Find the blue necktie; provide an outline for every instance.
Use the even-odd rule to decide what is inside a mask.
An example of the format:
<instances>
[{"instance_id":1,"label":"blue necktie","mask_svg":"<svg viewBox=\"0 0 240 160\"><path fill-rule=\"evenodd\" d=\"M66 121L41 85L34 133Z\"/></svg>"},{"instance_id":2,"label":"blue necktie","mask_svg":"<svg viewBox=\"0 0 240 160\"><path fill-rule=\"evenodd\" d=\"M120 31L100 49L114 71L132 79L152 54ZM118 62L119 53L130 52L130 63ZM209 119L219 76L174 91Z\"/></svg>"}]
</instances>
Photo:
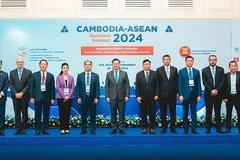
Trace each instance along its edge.
<instances>
[{"instance_id":1,"label":"blue necktie","mask_svg":"<svg viewBox=\"0 0 240 160\"><path fill-rule=\"evenodd\" d=\"M215 85L215 71L213 67L212 70L213 81L214 87Z\"/></svg>"},{"instance_id":2,"label":"blue necktie","mask_svg":"<svg viewBox=\"0 0 240 160\"><path fill-rule=\"evenodd\" d=\"M90 73L87 73L87 77L86 86L90 86L90 75L89 77ZM90 89L88 90L86 90L86 94L89 95L90 93Z\"/></svg>"},{"instance_id":3,"label":"blue necktie","mask_svg":"<svg viewBox=\"0 0 240 160\"><path fill-rule=\"evenodd\" d=\"M18 75L19 81L21 79L22 71L23 70L18 70Z\"/></svg>"},{"instance_id":4,"label":"blue necktie","mask_svg":"<svg viewBox=\"0 0 240 160\"><path fill-rule=\"evenodd\" d=\"M87 85L90 85L90 77L88 72L87 75Z\"/></svg>"},{"instance_id":5,"label":"blue necktie","mask_svg":"<svg viewBox=\"0 0 240 160\"><path fill-rule=\"evenodd\" d=\"M115 71L115 82L118 83L118 71Z\"/></svg>"},{"instance_id":6,"label":"blue necktie","mask_svg":"<svg viewBox=\"0 0 240 160\"><path fill-rule=\"evenodd\" d=\"M190 68L189 70L189 80L193 80L192 74L192 70Z\"/></svg>"}]
</instances>

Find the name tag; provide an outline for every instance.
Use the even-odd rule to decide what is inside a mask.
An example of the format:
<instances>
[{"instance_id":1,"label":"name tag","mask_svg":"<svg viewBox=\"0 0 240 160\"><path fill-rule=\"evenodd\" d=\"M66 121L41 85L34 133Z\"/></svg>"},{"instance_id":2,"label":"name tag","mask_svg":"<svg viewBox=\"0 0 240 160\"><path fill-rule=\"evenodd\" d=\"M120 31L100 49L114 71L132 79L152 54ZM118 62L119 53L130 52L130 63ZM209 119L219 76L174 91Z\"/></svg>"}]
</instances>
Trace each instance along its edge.
<instances>
[{"instance_id":1,"label":"name tag","mask_svg":"<svg viewBox=\"0 0 240 160\"><path fill-rule=\"evenodd\" d=\"M189 80L189 86L194 86L194 80Z\"/></svg>"},{"instance_id":2,"label":"name tag","mask_svg":"<svg viewBox=\"0 0 240 160\"><path fill-rule=\"evenodd\" d=\"M69 88L64 88L64 95L68 95L69 93Z\"/></svg>"},{"instance_id":3,"label":"name tag","mask_svg":"<svg viewBox=\"0 0 240 160\"><path fill-rule=\"evenodd\" d=\"M86 92L89 93L90 91L90 85L87 85L86 88Z\"/></svg>"},{"instance_id":4,"label":"name tag","mask_svg":"<svg viewBox=\"0 0 240 160\"><path fill-rule=\"evenodd\" d=\"M46 91L46 85L44 84L41 85L41 90L42 92Z\"/></svg>"}]
</instances>

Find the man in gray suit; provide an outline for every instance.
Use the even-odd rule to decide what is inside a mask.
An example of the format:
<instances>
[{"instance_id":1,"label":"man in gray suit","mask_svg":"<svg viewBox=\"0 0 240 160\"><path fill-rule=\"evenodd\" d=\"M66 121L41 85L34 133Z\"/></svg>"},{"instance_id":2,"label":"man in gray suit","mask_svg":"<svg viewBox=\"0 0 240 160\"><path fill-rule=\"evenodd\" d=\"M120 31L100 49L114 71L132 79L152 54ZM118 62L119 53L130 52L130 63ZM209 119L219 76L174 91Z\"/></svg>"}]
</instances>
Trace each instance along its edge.
<instances>
[{"instance_id":1,"label":"man in gray suit","mask_svg":"<svg viewBox=\"0 0 240 160\"><path fill-rule=\"evenodd\" d=\"M16 60L17 69L12 70L10 73L10 87L12 94L12 98L15 114L15 124L16 130L14 133L14 135L22 134L22 135L26 134L26 130L28 118L28 101L30 96L29 91L29 85L32 73L31 71L23 67L24 65L24 61L23 57L18 57ZM21 115L22 113L22 117Z\"/></svg>"},{"instance_id":2,"label":"man in gray suit","mask_svg":"<svg viewBox=\"0 0 240 160\"><path fill-rule=\"evenodd\" d=\"M109 134L113 134L117 133L117 127L118 129L117 120L117 110L119 113L119 124L120 132L121 134L125 134L124 128L125 118L125 105L128 100L130 96L130 87L127 72L120 70L120 60L115 58L112 61L113 70L107 73L106 77L105 86L106 87L105 94L106 99L109 104L110 102L111 114L111 120L112 130Z\"/></svg>"},{"instance_id":3,"label":"man in gray suit","mask_svg":"<svg viewBox=\"0 0 240 160\"><path fill-rule=\"evenodd\" d=\"M2 61L0 59L0 136L5 136L4 130L5 128L5 110L6 102L7 98L6 97L7 91L9 87L9 82L8 73L5 72L1 70L2 65Z\"/></svg>"}]
</instances>

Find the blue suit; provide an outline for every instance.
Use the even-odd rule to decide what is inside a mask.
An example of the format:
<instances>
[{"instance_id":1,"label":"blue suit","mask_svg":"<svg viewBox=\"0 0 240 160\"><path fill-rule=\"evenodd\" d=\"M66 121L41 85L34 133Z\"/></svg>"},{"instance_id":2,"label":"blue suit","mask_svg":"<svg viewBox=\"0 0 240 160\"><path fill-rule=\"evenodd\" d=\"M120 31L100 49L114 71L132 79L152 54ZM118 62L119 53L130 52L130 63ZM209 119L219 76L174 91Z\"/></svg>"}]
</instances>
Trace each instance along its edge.
<instances>
[{"instance_id":1,"label":"blue suit","mask_svg":"<svg viewBox=\"0 0 240 160\"><path fill-rule=\"evenodd\" d=\"M191 115L192 123L191 127L193 130L196 129L196 120L197 116L196 115L197 101L197 97L200 96L201 96L201 83L200 74L199 70L192 68L192 74L194 82L194 86L190 86L189 83L189 77L187 67L185 67L179 71L178 82L178 90L179 96L183 96L184 100L182 104L183 108L183 125L184 129L188 130L188 117L189 103L190 105Z\"/></svg>"},{"instance_id":2,"label":"blue suit","mask_svg":"<svg viewBox=\"0 0 240 160\"><path fill-rule=\"evenodd\" d=\"M42 129L44 130L48 130L49 124L49 116L50 110L51 100L55 100L55 82L54 77L51 73L47 72L46 80L45 83L46 87L46 91L41 91L41 76L42 76L40 71L33 73L31 78L30 85L30 98L34 98L35 100L35 105L34 103L35 109L35 127L36 131L40 131L41 129L41 123L42 107L43 109L43 124Z\"/></svg>"},{"instance_id":3,"label":"blue suit","mask_svg":"<svg viewBox=\"0 0 240 160\"><path fill-rule=\"evenodd\" d=\"M81 72L83 73L78 74L76 87L76 91L77 99L79 99L80 98L82 102L81 106L82 114L82 129L85 130L86 130L87 126L87 120L88 110L89 108L90 118L90 124L91 130L95 130L96 126L96 104L94 103L94 99L98 99L99 101L100 92L100 88L99 77L97 73L91 72L90 83L90 92L87 96L86 89L85 72Z\"/></svg>"}]
</instances>

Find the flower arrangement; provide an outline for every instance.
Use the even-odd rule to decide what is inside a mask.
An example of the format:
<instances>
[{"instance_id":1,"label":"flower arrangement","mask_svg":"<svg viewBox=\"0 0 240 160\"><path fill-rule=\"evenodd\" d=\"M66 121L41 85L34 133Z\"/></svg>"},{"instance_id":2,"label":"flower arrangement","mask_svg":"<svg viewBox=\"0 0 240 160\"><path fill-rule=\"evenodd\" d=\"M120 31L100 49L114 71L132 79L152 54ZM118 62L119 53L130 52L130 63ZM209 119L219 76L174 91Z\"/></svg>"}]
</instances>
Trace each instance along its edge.
<instances>
[{"instance_id":1,"label":"flower arrangement","mask_svg":"<svg viewBox=\"0 0 240 160\"><path fill-rule=\"evenodd\" d=\"M127 115L129 116L125 116L125 126L130 128L133 127L141 127L141 118L137 115ZM96 126L99 128L107 128L111 127L111 116L97 115L96 118ZM70 121L70 128L77 128L81 127L82 119L81 121L81 116L70 116L69 123ZM51 116L50 115L49 122L49 128L59 128L60 124L59 117ZM15 126L15 122L14 117L8 116L7 115L5 123L6 128L14 128ZM206 125L206 121L205 116L200 116L202 117L197 117L197 126L200 127L205 127ZM181 127L183 126L183 122L182 117L177 116L176 119L176 127ZM28 128L34 128L34 124L35 122L34 117L29 117L28 122ZM161 120L160 115L156 116L156 127L161 127ZM232 126L236 127L237 123L237 116L232 116ZM224 126L226 121L226 117L223 113L221 116L221 125ZM170 122L170 117L167 116L167 121ZM212 122L214 123L215 118L213 115ZM88 116L88 125L90 124L90 120ZM189 121L189 126L191 123L191 118ZM149 116L148 119L149 121Z\"/></svg>"}]
</instances>

